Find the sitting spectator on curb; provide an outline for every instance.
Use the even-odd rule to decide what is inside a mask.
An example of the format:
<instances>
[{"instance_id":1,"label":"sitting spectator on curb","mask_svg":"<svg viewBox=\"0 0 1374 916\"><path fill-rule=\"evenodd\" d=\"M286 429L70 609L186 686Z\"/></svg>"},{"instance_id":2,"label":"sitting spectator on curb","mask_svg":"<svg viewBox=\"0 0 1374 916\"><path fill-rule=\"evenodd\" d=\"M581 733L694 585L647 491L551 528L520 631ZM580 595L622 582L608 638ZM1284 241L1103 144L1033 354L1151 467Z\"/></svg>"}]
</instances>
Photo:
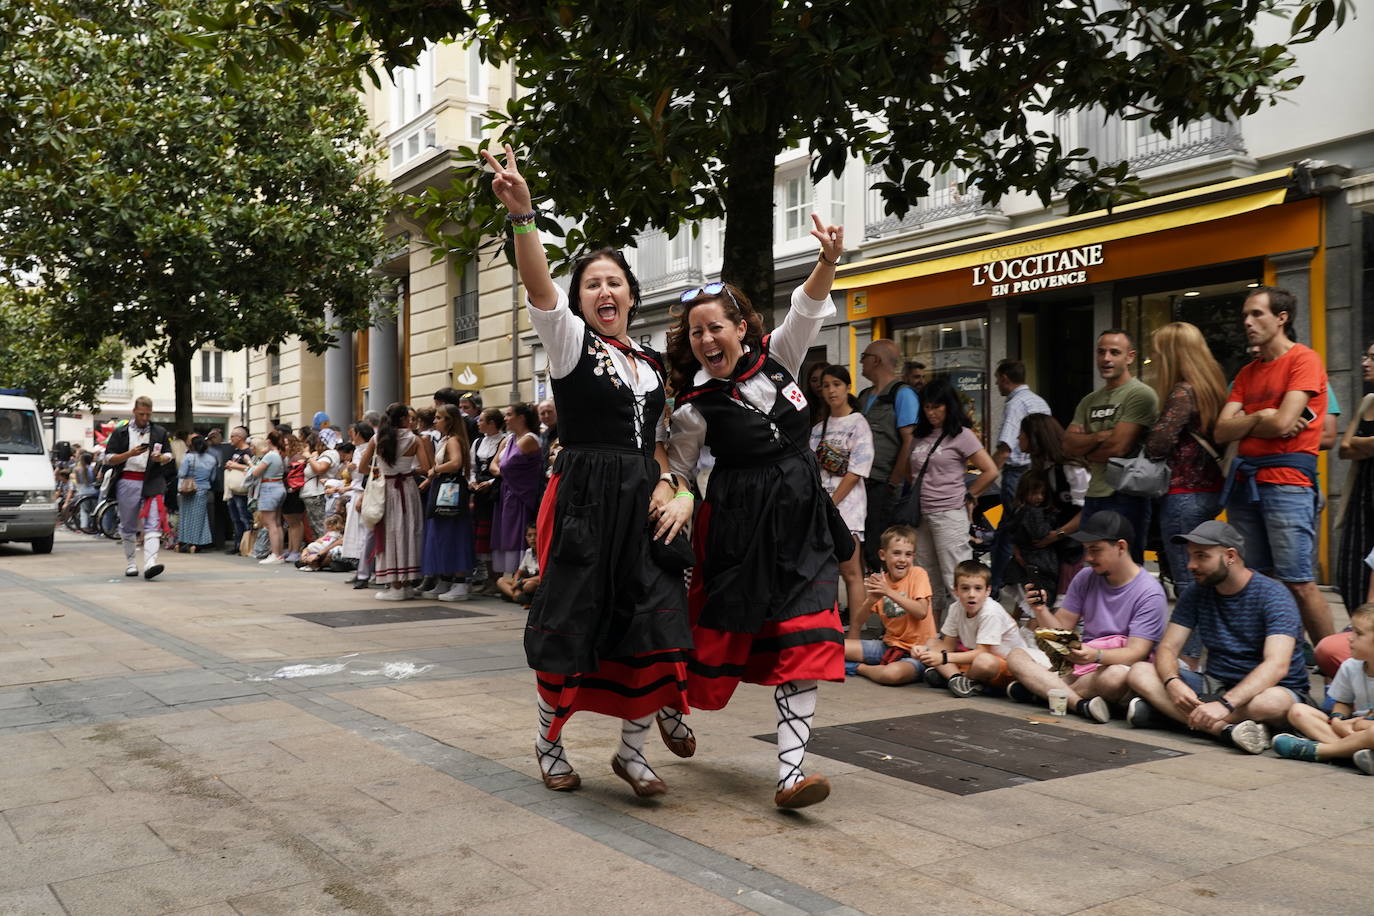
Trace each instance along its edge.
<instances>
[{"instance_id":1,"label":"sitting spectator on curb","mask_svg":"<svg viewBox=\"0 0 1374 916\"><path fill-rule=\"evenodd\" d=\"M541 579L536 552L537 529L535 524L530 524L526 531L527 549L523 552L518 569L509 575L498 578L495 586L505 600L528 606L532 601Z\"/></svg>"},{"instance_id":2,"label":"sitting spectator on curb","mask_svg":"<svg viewBox=\"0 0 1374 916\"><path fill-rule=\"evenodd\" d=\"M1359 735L1369 740L1374 734L1374 604L1368 603L1359 606L1350 616L1352 628L1348 635L1352 657L1342 663L1327 689L1328 698L1334 701L1331 715L1306 704L1295 704L1288 710L1288 722L1307 738L1281 734L1274 739L1274 750L1281 756L1293 759L1324 762L1353 757L1357 766L1367 774L1374 774L1369 747L1374 747L1374 741L1341 746L1342 740Z\"/></svg>"},{"instance_id":3,"label":"sitting spectator on curb","mask_svg":"<svg viewBox=\"0 0 1374 916\"><path fill-rule=\"evenodd\" d=\"M1012 680L1007 664L1007 655L1019 648L1048 668L1049 661L1037 647L1027 647L1017 624L1001 605L990 597L991 569L978 561L968 560L958 564L955 571L956 600L947 610L939 637L914 654L927 669L924 680L933 687L946 686L956 697L967 697L982 691L982 687L1005 688ZM960 650L960 645L973 648Z\"/></svg>"},{"instance_id":4,"label":"sitting spectator on curb","mask_svg":"<svg viewBox=\"0 0 1374 916\"><path fill-rule=\"evenodd\" d=\"M914 563L916 532L909 525L894 525L883 532L879 554L885 572L871 574L865 580L866 601L857 605L845 644L846 672L859 675L880 684L894 686L913 682L923 674L925 667L911 654L936 639L936 628L931 609L931 585L926 572ZM877 612L885 629L881 639L861 639L860 634L869 614Z\"/></svg>"},{"instance_id":5,"label":"sitting spectator on curb","mask_svg":"<svg viewBox=\"0 0 1374 916\"><path fill-rule=\"evenodd\" d=\"M1022 650L1012 650L1006 661L1015 682L1008 687L1008 695L1017 700L1046 697L1053 688L1067 688L1069 708L1094 722L1105 723L1110 719L1108 703L1124 702L1130 665L1147 660L1164 632L1168 612L1166 595L1157 579L1133 560L1130 549L1137 535L1128 520L1117 512L1105 511L1093 515L1071 538L1085 545L1085 566L1072 580L1057 611L1047 606L1043 591L1029 591L1027 597L1038 627L1071 630L1082 622L1082 647L1070 651L1069 658L1075 663L1071 674L1061 679Z\"/></svg>"},{"instance_id":6,"label":"sitting spectator on curb","mask_svg":"<svg viewBox=\"0 0 1374 916\"><path fill-rule=\"evenodd\" d=\"M1296 702L1306 702L1309 680L1299 642L1301 622L1296 601L1283 585L1246 567L1244 560L1245 541L1234 527L1219 521L1207 521L1179 537L1188 545L1188 569L1196 581L1181 593L1153 664L1141 661L1131 668L1128 683L1138 696L1131 700L1126 720L1133 727L1150 727L1158 714L1230 743L1251 754L1261 754L1270 744L1266 725L1284 726L1289 708ZM1179 668L1178 653L1195 628L1208 654L1205 674Z\"/></svg>"},{"instance_id":7,"label":"sitting spectator on curb","mask_svg":"<svg viewBox=\"0 0 1374 916\"><path fill-rule=\"evenodd\" d=\"M301 559L295 562L296 568L308 571L315 571L328 568L334 556L335 548L341 544L345 527L344 517L337 515L329 515L322 525L325 531L302 551Z\"/></svg>"}]
</instances>

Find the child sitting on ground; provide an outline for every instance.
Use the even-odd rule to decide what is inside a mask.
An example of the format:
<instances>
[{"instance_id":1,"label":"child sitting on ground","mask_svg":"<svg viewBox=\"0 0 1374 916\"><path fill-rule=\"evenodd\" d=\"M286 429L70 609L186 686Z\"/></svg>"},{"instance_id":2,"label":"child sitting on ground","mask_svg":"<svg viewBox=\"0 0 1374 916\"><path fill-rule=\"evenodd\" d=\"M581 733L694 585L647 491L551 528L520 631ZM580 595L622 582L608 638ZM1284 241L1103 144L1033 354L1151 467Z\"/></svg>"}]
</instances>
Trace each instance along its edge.
<instances>
[{"instance_id":1,"label":"child sitting on ground","mask_svg":"<svg viewBox=\"0 0 1374 916\"><path fill-rule=\"evenodd\" d=\"M1018 600L1023 616L1034 617L1034 613L1028 605L1024 596L1026 590L1037 588L1044 592L1047 605L1054 607L1058 582L1059 566L1058 556L1052 546L1038 547L1038 543L1050 535L1053 527L1050 516L1048 484L1043 475L1032 470L1025 473L1018 484L1012 505L1003 523L1007 528L1013 549L1013 560L1007 565L1006 584L1020 586Z\"/></svg>"},{"instance_id":2,"label":"child sitting on ground","mask_svg":"<svg viewBox=\"0 0 1374 916\"><path fill-rule=\"evenodd\" d=\"M1012 679L1005 657L1014 649L1024 649L1048 668L1048 661L1038 648L1027 645L1017 624L1001 605L990 597L991 570L977 560L959 562L955 570L956 601L948 608L939 637L913 654L928 669L925 673L925 681L933 687L946 686L956 697L968 697L988 686L1004 690Z\"/></svg>"},{"instance_id":3,"label":"child sitting on ground","mask_svg":"<svg viewBox=\"0 0 1374 916\"><path fill-rule=\"evenodd\" d=\"M1366 739L1374 734L1374 602L1358 606L1350 616L1352 628L1349 634L1351 657L1342 663L1327 689L1328 698L1335 700L1330 717L1318 708L1296 703L1288 711L1288 722L1307 738L1284 734L1274 738L1273 749L1282 757L1311 761L1327 761L1350 757L1363 772L1374 775L1374 765L1369 748L1374 742L1363 742L1364 748L1356 748L1361 742L1345 741L1358 733Z\"/></svg>"},{"instance_id":4,"label":"child sitting on ground","mask_svg":"<svg viewBox=\"0 0 1374 916\"><path fill-rule=\"evenodd\" d=\"M505 600L519 603L528 606L533 600L534 594L540 582L540 577L537 559L535 554L536 538L536 526L532 524L527 527L526 536L527 548L522 555L519 567L513 574L498 578L496 585Z\"/></svg>"},{"instance_id":5,"label":"child sitting on ground","mask_svg":"<svg viewBox=\"0 0 1374 916\"><path fill-rule=\"evenodd\" d=\"M302 551L301 558L295 564L297 568L307 571L315 571L328 566L331 558L330 554L342 541L345 523L343 516L335 514L327 517L325 521L325 532Z\"/></svg>"},{"instance_id":6,"label":"child sitting on ground","mask_svg":"<svg viewBox=\"0 0 1374 916\"><path fill-rule=\"evenodd\" d=\"M936 628L930 611L931 585L925 570L914 564L916 531L907 525L894 525L882 533L879 554L885 572L869 575L865 580L866 601L859 605L845 641L846 671L885 685L899 685L916 681L926 669L911 653L935 638ZM860 639L862 628L869 615L877 611L885 629L881 639Z\"/></svg>"}]
</instances>

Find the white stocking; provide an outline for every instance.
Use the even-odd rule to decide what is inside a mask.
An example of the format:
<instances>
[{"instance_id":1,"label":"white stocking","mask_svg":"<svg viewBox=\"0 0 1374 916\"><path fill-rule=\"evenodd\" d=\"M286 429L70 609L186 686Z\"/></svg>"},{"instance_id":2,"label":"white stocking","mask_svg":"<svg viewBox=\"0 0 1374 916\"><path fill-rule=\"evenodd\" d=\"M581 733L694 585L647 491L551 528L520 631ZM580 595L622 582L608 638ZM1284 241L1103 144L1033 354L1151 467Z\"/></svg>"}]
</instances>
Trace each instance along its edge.
<instances>
[{"instance_id":1,"label":"white stocking","mask_svg":"<svg viewBox=\"0 0 1374 916\"><path fill-rule=\"evenodd\" d=\"M145 532L144 543L145 570L157 564L160 547L161 534L152 532Z\"/></svg>"},{"instance_id":2,"label":"white stocking","mask_svg":"<svg viewBox=\"0 0 1374 916\"><path fill-rule=\"evenodd\" d=\"M128 565L134 565L137 548L137 535L122 535L121 540Z\"/></svg>"},{"instance_id":3,"label":"white stocking","mask_svg":"<svg viewBox=\"0 0 1374 916\"><path fill-rule=\"evenodd\" d=\"M537 702L540 724L536 740L536 749L538 761L542 774L553 776L560 776L573 772L573 767L568 760L560 739L551 742L546 738L554 721L554 710L539 696Z\"/></svg>"},{"instance_id":4,"label":"white stocking","mask_svg":"<svg viewBox=\"0 0 1374 916\"><path fill-rule=\"evenodd\" d=\"M623 719L620 744L616 755L622 766L631 778L640 782L657 778L644 755L643 750L648 732L654 721L654 716L650 715L639 719Z\"/></svg>"},{"instance_id":5,"label":"white stocking","mask_svg":"<svg viewBox=\"0 0 1374 916\"><path fill-rule=\"evenodd\" d=\"M657 714L657 718L673 741L684 741L691 737L693 733L690 727L685 723L683 713L678 709L671 707L662 707Z\"/></svg>"},{"instance_id":6,"label":"white stocking","mask_svg":"<svg viewBox=\"0 0 1374 916\"><path fill-rule=\"evenodd\" d=\"M775 689L775 703L777 708L778 726L779 792L789 788L804 778L802 766L811 736L811 725L816 706L818 691L817 682L812 680L786 682Z\"/></svg>"}]
</instances>

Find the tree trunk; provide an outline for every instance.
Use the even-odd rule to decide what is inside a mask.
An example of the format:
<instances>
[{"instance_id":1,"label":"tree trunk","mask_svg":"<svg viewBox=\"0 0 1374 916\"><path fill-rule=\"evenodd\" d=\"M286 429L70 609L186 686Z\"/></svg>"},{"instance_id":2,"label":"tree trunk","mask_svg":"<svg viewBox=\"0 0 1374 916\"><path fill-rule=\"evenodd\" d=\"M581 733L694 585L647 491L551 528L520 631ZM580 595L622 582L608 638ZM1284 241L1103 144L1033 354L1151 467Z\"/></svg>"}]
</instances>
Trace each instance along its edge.
<instances>
[{"instance_id":1,"label":"tree trunk","mask_svg":"<svg viewBox=\"0 0 1374 916\"><path fill-rule=\"evenodd\" d=\"M169 349L169 356L173 369L175 397L175 421L170 431L173 435L184 432L189 433L194 430L192 379L193 368L192 363L193 351L188 341L174 339Z\"/></svg>"},{"instance_id":2,"label":"tree trunk","mask_svg":"<svg viewBox=\"0 0 1374 916\"><path fill-rule=\"evenodd\" d=\"M723 194L726 227L721 278L744 291L758 310L771 320L774 294L774 218L773 209L774 163L779 144L775 115L765 79L756 79L747 91L734 99L739 127L751 120L745 110L757 108L760 112L755 130L738 129L733 135L724 165L725 178ZM769 72L768 41L773 11L770 0L751 0L731 4L731 47L740 62L750 61L752 72Z\"/></svg>"}]
</instances>

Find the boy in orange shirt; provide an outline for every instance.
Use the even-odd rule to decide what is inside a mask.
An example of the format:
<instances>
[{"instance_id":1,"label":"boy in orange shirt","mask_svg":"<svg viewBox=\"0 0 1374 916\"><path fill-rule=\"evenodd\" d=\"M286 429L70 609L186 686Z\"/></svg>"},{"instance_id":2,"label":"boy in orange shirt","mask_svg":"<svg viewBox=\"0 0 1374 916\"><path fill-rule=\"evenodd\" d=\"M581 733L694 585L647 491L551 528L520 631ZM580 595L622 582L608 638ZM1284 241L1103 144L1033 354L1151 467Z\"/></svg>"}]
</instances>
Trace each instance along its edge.
<instances>
[{"instance_id":1,"label":"boy in orange shirt","mask_svg":"<svg viewBox=\"0 0 1374 916\"><path fill-rule=\"evenodd\" d=\"M868 576L865 581L867 599L856 613L845 641L846 671L885 685L895 686L916 681L922 676L925 666L911 655L913 648L922 646L935 637L936 629L930 610L932 588L927 573L914 563L916 531L907 525L893 525L881 536L879 554L885 572ZM860 632L869 615L877 611L885 627L882 639L860 639Z\"/></svg>"}]
</instances>

